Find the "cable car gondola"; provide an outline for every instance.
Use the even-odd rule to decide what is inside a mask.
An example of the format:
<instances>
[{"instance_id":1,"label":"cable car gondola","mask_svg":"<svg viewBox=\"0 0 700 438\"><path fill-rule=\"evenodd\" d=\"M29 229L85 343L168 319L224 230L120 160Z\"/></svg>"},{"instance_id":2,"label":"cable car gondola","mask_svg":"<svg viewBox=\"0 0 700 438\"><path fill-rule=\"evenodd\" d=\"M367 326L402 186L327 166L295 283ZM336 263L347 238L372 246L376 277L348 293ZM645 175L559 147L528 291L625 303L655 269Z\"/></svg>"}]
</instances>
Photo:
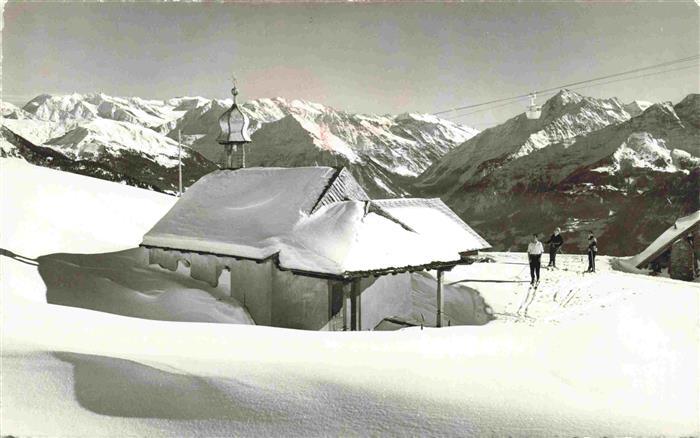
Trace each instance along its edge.
<instances>
[{"instance_id":1,"label":"cable car gondola","mask_svg":"<svg viewBox=\"0 0 700 438\"><path fill-rule=\"evenodd\" d=\"M536 105L535 102L536 97L536 93L532 93L529 95L530 99L530 104L527 108L526 115L528 119L539 119L541 114L542 107L540 105Z\"/></svg>"}]
</instances>

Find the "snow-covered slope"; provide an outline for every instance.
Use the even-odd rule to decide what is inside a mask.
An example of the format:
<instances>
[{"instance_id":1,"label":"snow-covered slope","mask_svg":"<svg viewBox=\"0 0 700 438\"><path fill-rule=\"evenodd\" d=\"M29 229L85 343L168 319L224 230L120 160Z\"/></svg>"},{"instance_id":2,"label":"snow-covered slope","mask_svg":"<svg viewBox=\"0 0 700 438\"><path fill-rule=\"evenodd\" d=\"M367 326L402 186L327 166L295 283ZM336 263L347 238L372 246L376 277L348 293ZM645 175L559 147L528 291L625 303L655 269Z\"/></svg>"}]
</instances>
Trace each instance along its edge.
<instances>
[{"instance_id":1,"label":"snow-covered slope","mask_svg":"<svg viewBox=\"0 0 700 438\"><path fill-rule=\"evenodd\" d=\"M483 132L446 155L419 178L418 193L442 196L446 203L483 234L496 248L507 249L515 247L526 236L536 231L547 237L557 225L564 230L569 250L581 250L585 244L584 232L591 230L597 233L604 254L624 255L638 252L678 217L698 209L700 180L700 97L691 94L675 106L669 103L654 104L632 119L616 99L591 99L564 90L545 103L541 120L528 120L522 115ZM541 143L533 142L533 138L541 139Z\"/></svg>"},{"instance_id":2,"label":"snow-covered slope","mask_svg":"<svg viewBox=\"0 0 700 438\"><path fill-rule=\"evenodd\" d=\"M150 128L159 126L186 112L177 108L194 105L195 99L174 100L168 104L158 101L147 101L137 98L126 99L109 97L102 94L84 95L73 94L66 96L39 96L20 109L3 102L2 133L0 137L0 156L22 157L33 163L171 193L177 191L178 146L176 141ZM183 182L186 186L217 167L185 145L181 153L183 165Z\"/></svg>"},{"instance_id":3,"label":"snow-covered slope","mask_svg":"<svg viewBox=\"0 0 700 438\"><path fill-rule=\"evenodd\" d=\"M32 114L8 102L0 101L0 108L2 111L1 125L5 127L14 133L21 136L28 141L36 145L40 145L54 137L62 135L66 132L66 127L70 125L46 121L38 119ZM3 141L0 145L4 151L8 152L14 148L9 142Z\"/></svg>"},{"instance_id":4,"label":"snow-covered slope","mask_svg":"<svg viewBox=\"0 0 700 438\"><path fill-rule=\"evenodd\" d=\"M64 251L77 253L108 252L139 246L142 230L151 226L174 204L177 198L150 191L102 180L32 165L18 159L1 159L0 163L2 170L1 200L3 213L0 247L33 258L45 254ZM24 226L30 223L34 226Z\"/></svg>"},{"instance_id":5,"label":"snow-covered slope","mask_svg":"<svg viewBox=\"0 0 700 438\"><path fill-rule=\"evenodd\" d=\"M2 171L2 230L0 244L2 255L38 267L46 288L42 291L16 290L23 298L46 306L46 302L150 319L252 324L252 320L243 309L222 287L213 288L193 282L188 275L165 275L162 270L144 267L139 261L143 256L138 249L121 250L138 246L143 228L148 228L175 203L175 198L150 191L31 165L18 159L0 159Z\"/></svg>"},{"instance_id":6,"label":"snow-covered slope","mask_svg":"<svg viewBox=\"0 0 700 438\"><path fill-rule=\"evenodd\" d=\"M45 146L52 148L74 159L91 159L96 160L105 155L118 156L124 152L139 152L145 157L161 166L171 168L178 165L178 145L176 141L161 135L152 130L131 124L107 119L95 119L70 130L62 136L53 138L45 142ZM184 148L181 153L183 161L188 162L194 153L188 148Z\"/></svg>"},{"instance_id":7,"label":"snow-covered slope","mask_svg":"<svg viewBox=\"0 0 700 438\"><path fill-rule=\"evenodd\" d=\"M4 118L1 124L16 134L21 136L36 145L42 145L53 138L59 137L65 134L67 129L69 129L74 125L68 125L36 119L31 114L25 113L27 118Z\"/></svg>"},{"instance_id":8,"label":"snow-covered slope","mask_svg":"<svg viewBox=\"0 0 700 438\"><path fill-rule=\"evenodd\" d=\"M0 101L0 114L3 119L23 119L30 118L33 116L20 108L11 103L3 101Z\"/></svg>"},{"instance_id":9,"label":"snow-covered slope","mask_svg":"<svg viewBox=\"0 0 700 438\"><path fill-rule=\"evenodd\" d=\"M38 146L16 134L5 126L0 126L0 157L14 157L38 165L121 183L152 190L166 191L173 186L173 181L177 181L177 176L172 169L162 167L154 169L154 162L137 155L121 156L109 161L91 161L75 160L54 149L48 147ZM161 170L157 176L153 174L154 170Z\"/></svg>"},{"instance_id":10,"label":"snow-covered slope","mask_svg":"<svg viewBox=\"0 0 700 438\"><path fill-rule=\"evenodd\" d=\"M682 149L668 149L664 138L655 138L651 133L643 132L634 132L616 149L611 158L611 164L594 169L595 171L613 174L629 171L633 169L646 169L657 172L684 172L689 173L692 169L700 166L700 157L693 155Z\"/></svg>"},{"instance_id":11,"label":"snow-covered slope","mask_svg":"<svg viewBox=\"0 0 700 438\"><path fill-rule=\"evenodd\" d=\"M498 319L480 327L415 328L392 332L309 332L247 325L201 323L191 316L245 316L224 308L204 284L185 283L178 274L124 264L126 253L170 206L173 199L154 193L2 159L0 163L2 206L0 270L2 361L0 426L4 436L336 436L340 435L501 436L690 436L699 434L697 315L700 293L697 285L608 271L603 263L599 275L579 275L582 255L564 257L561 271L544 272L543 287L533 296L525 316L513 315L528 291L522 283L524 254L496 254L496 263L477 263L446 274L453 294L463 287L485 298L498 314ZM69 300L70 295L105 306L114 293L123 310L138 299L142 309L185 311L189 318L154 321L143 315L89 310ZM60 298L62 306L49 303Z\"/></svg>"}]
</instances>

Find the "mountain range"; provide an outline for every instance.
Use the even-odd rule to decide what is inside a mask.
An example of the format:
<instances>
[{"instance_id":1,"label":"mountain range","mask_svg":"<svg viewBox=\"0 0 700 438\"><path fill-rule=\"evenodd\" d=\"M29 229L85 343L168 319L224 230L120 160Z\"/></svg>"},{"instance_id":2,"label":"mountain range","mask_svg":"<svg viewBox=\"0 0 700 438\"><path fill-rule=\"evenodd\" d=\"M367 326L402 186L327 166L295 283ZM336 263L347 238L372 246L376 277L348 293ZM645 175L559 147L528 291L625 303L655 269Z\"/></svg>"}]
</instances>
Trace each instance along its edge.
<instances>
[{"instance_id":1,"label":"mountain range","mask_svg":"<svg viewBox=\"0 0 700 438\"><path fill-rule=\"evenodd\" d=\"M636 102L625 105L616 99L595 99L563 89L543 105L541 118L532 120L521 114L481 133L455 148L438 160L418 178L413 191L424 196L439 196L460 215L466 218L494 247L506 250L522 248L525 239L535 233L547 238L555 227L560 227L569 242L565 248L579 252L585 248L587 230L596 233L604 254L619 255L636 253L683 214L700 209L700 116L700 95L691 94L677 104Z\"/></svg>"},{"instance_id":2,"label":"mountain range","mask_svg":"<svg viewBox=\"0 0 700 438\"><path fill-rule=\"evenodd\" d=\"M98 94L83 96L74 94L65 96L40 95L20 109L6 102L2 104L2 126L0 130L0 155L22 157L34 163L168 193L176 193L178 189L178 161L182 161L183 185L188 186L204 175L218 167L188 146L179 148L177 142L156 130L161 120L171 120L179 115L177 111L137 98L128 99L112 98Z\"/></svg>"},{"instance_id":3,"label":"mountain range","mask_svg":"<svg viewBox=\"0 0 700 438\"><path fill-rule=\"evenodd\" d=\"M635 254L677 217L700 208L700 96L692 93L677 104L634 101L626 104L615 98L597 99L563 89L543 104L541 118L530 121L523 113L483 132L427 114L373 115L348 113L317 103L279 98L250 100L241 106L251 119L252 142L247 147L247 166L302 166L327 165L347 167L373 197L438 196L481 233L497 250L520 250L531 233L547 236L556 226L563 228L567 251L583 251L586 231L595 231L603 254ZM182 143L181 153L185 187L217 167L223 150L216 140L219 132L218 118L231 104L230 100L184 97L162 100L114 97L96 93L36 97L21 108L3 102L0 135L0 156L19 156L38 164L170 193L177 191L178 134Z\"/></svg>"},{"instance_id":4,"label":"mountain range","mask_svg":"<svg viewBox=\"0 0 700 438\"><path fill-rule=\"evenodd\" d=\"M147 100L136 97L126 98L94 94L39 95L20 109L8 103L3 104L3 126L14 135L4 135L5 155L19 154L20 148L7 146L13 137L20 137L38 147L48 148L88 167L96 163L113 165L118 172L155 189L171 193L177 190L178 135L182 143L183 168L186 187L221 161L223 149L216 141L219 133L218 118L232 104L231 100L208 99L200 97L185 97L166 100ZM426 114L411 113L379 116L349 113L311 102L275 98L252 100L241 106L251 119L252 144L248 145L248 165L285 166L341 165L347 167L363 183L370 194L382 197L407 195L403 181L416 177L451 148L478 134L474 129Z\"/></svg>"}]
</instances>

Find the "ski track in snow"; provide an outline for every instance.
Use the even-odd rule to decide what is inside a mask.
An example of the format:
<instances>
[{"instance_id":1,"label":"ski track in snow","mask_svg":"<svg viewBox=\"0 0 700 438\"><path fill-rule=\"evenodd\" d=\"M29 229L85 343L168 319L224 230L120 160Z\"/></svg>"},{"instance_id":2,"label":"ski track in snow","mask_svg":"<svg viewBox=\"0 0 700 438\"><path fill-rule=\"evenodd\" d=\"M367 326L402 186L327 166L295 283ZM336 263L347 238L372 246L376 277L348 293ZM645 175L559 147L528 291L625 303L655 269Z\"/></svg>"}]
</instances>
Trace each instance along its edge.
<instances>
[{"instance_id":1,"label":"ski track in snow","mask_svg":"<svg viewBox=\"0 0 700 438\"><path fill-rule=\"evenodd\" d=\"M580 274L585 267L582 255L559 255L560 271L542 270L542 281L528 309L528 318L513 316L525 293L529 274L524 253L493 253L496 263L479 263L454 269L445 278L456 290L477 290L498 316L487 325L429 329L411 328L393 332L312 332L235 324L151 320L47 303L47 287L42 274L46 257L80 266L80 261L61 253L81 254L95 263L107 253L134 248L143 234L171 207L174 198L132 188L5 159L0 160L3 209L0 258L2 305L2 400L0 420L3 435L100 436L368 436L451 436L698 435L698 316L700 285L611 271L608 259L600 256L598 274ZM141 279L156 295L178 280L178 274L152 269L157 282L143 270ZM129 283L112 270L95 265L91 272L99 290ZM70 291L70 276L63 292Z\"/></svg>"}]
</instances>

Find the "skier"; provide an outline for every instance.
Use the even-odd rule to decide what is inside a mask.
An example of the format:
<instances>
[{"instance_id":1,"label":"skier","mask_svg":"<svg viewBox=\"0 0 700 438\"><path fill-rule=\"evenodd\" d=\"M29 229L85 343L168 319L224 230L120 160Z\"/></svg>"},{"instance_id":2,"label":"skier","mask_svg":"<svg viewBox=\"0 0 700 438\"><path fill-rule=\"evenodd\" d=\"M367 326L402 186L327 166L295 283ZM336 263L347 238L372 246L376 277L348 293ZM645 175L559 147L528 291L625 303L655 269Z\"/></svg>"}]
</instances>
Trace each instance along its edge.
<instances>
[{"instance_id":1,"label":"skier","mask_svg":"<svg viewBox=\"0 0 700 438\"><path fill-rule=\"evenodd\" d=\"M589 231L588 240L588 256L589 266L587 272L595 272L595 258L598 251L597 244L597 240L592 231Z\"/></svg>"},{"instance_id":2,"label":"skier","mask_svg":"<svg viewBox=\"0 0 700 438\"><path fill-rule=\"evenodd\" d=\"M538 234L533 234L532 238L529 244L527 249L530 269L531 277L531 285L539 284L540 276L541 256L544 250L542 243L538 239Z\"/></svg>"},{"instance_id":3,"label":"skier","mask_svg":"<svg viewBox=\"0 0 700 438\"><path fill-rule=\"evenodd\" d=\"M545 243L549 245L549 260L548 267L556 268L555 262L556 256L562 246L564 242L563 238L560 233L562 231L557 227L554 232L550 237Z\"/></svg>"}]
</instances>

